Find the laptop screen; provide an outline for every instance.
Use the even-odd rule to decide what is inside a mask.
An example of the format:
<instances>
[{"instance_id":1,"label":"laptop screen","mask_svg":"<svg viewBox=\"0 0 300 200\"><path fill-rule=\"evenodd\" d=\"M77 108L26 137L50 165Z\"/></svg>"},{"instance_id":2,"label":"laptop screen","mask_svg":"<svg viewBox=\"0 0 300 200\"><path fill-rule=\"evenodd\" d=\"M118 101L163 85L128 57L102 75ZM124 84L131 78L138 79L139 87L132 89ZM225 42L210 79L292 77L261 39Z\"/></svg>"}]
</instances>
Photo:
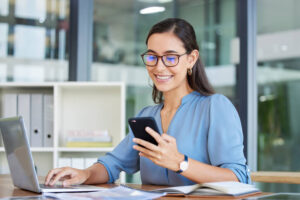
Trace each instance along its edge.
<instances>
[{"instance_id":1,"label":"laptop screen","mask_svg":"<svg viewBox=\"0 0 300 200\"><path fill-rule=\"evenodd\" d=\"M10 170L14 185L21 188L29 190L38 192L39 189L37 177L34 167L33 161L26 135L25 131L24 124L22 117L15 117L13 118L6 118L0 119L0 129L2 136L6 154Z\"/></svg>"}]
</instances>

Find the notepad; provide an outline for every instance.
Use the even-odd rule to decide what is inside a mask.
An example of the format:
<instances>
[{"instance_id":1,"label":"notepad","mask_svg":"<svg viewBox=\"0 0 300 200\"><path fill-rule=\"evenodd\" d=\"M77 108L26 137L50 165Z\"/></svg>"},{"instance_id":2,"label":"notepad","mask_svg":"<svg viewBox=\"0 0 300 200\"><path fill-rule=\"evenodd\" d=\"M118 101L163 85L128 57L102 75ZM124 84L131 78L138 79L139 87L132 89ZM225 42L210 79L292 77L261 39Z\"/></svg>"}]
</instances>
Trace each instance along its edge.
<instances>
[{"instance_id":1,"label":"notepad","mask_svg":"<svg viewBox=\"0 0 300 200\"><path fill-rule=\"evenodd\" d=\"M260 192L257 188L252 185L243 183L230 181L231 182L214 182L198 184L185 186L180 186L164 188L153 190L151 191L156 192L165 192L168 194L177 194L190 195L211 196L240 196L248 194Z\"/></svg>"}]
</instances>

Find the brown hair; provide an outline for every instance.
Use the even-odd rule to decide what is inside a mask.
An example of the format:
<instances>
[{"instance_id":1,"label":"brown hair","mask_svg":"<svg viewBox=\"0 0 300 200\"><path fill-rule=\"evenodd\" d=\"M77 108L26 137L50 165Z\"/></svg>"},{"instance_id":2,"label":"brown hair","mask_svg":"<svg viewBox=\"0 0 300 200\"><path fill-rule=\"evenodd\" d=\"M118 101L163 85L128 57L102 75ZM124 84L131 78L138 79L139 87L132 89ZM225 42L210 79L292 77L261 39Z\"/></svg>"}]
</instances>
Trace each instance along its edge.
<instances>
[{"instance_id":1,"label":"brown hair","mask_svg":"<svg viewBox=\"0 0 300 200\"><path fill-rule=\"evenodd\" d=\"M186 50L188 54L192 52L195 49L199 50L198 44L197 44L195 32L191 24L186 21L182 19L176 18L168 18L154 25L149 32L146 41L146 46L149 38L152 34L158 33L162 33L172 31L183 43ZM187 75L187 79L189 84L192 89L198 92L203 95L208 96L214 94L215 92L209 81L205 72L203 63L199 57L192 69L192 76ZM158 91L155 85L153 85L152 98L155 103L162 103L163 99L163 95L162 92Z\"/></svg>"}]
</instances>

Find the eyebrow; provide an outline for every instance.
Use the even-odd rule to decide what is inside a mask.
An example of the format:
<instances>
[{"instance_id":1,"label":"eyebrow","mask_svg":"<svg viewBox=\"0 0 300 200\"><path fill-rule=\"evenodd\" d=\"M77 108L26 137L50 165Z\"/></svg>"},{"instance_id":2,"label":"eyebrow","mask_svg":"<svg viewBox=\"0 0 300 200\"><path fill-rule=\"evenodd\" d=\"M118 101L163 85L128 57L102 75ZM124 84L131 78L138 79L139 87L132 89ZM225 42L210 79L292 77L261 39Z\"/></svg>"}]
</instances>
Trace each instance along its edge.
<instances>
[{"instance_id":1,"label":"eyebrow","mask_svg":"<svg viewBox=\"0 0 300 200\"><path fill-rule=\"evenodd\" d=\"M168 50L164 52L164 54L167 53L179 53L177 51L173 50ZM149 49L145 52L148 53L150 52L151 53L156 53L156 54L158 53L153 50Z\"/></svg>"}]
</instances>

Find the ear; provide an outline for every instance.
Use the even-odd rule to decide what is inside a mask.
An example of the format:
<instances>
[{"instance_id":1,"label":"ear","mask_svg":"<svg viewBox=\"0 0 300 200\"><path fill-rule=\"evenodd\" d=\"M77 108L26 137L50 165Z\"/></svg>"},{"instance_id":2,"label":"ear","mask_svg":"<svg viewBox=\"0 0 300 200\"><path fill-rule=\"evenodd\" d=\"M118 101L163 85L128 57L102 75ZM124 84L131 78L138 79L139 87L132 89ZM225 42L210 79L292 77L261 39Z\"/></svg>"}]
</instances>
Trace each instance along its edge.
<instances>
[{"instance_id":1,"label":"ear","mask_svg":"<svg viewBox=\"0 0 300 200\"><path fill-rule=\"evenodd\" d=\"M195 49L188 55L188 58L189 68L192 68L195 64L199 57L199 51Z\"/></svg>"}]
</instances>

